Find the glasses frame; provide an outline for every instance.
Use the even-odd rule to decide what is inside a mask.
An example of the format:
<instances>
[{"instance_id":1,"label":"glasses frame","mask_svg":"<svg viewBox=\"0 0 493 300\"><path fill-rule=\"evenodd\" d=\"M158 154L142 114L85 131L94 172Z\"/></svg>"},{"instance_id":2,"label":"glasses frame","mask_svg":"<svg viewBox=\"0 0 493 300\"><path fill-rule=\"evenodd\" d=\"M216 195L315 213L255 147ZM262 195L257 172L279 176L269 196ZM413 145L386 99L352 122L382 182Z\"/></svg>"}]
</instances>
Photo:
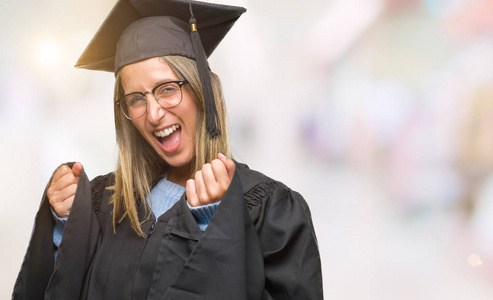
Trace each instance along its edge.
<instances>
[{"instance_id":1,"label":"glasses frame","mask_svg":"<svg viewBox=\"0 0 493 300\"><path fill-rule=\"evenodd\" d=\"M147 100L146 95L148 94L152 94L154 98L159 105L164 108L171 108L177 106L182 102L183 98L183 94L182 87L187 84L190 83L186 80L176 80L174 81L169 81L159 84L152 89L153 90L149 90L142 92L133 92L125 95L118 99L115 103L116 106L119 106L121 111L126 118L130 120L134 120L140 118L146 114L148 110L147 105ZM127 115L124 111L124 109L121 103L127 96L132 95L137 95L142 95L144 98L146 102L146 109L144 113L140 116L136 118L132 118L128 116ZM169 106L162 105L159 98L157 98L155 94L154 94L156 90L164 85L172 83L178 84L180 91L180 96L181 94L180 100L177 104Z\"/></svg>"}]
</instances>

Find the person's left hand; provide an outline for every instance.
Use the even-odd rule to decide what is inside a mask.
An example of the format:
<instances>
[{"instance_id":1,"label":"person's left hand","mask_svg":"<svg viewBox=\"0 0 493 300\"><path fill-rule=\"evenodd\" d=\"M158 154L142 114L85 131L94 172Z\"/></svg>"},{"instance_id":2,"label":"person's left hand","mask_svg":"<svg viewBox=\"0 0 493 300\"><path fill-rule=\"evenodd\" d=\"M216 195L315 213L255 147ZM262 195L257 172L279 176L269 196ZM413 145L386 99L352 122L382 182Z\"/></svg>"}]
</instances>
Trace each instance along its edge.
<instances>
[{"instance_id":1,"label":"person's left hand","mask_svg":"<svg viewBox=\"0 0 493 300\"><path fill-rule=\"evenodd\" d=\"M235 165L233 161L227 158L222 154L218 154L218 158L204 165L201 170L195 173L194 179L189 179L186 184L186 193L189 204L193 207L204 205L217 202L221 200L229 186L235 170Z\"/></svg>"}]
</instances>

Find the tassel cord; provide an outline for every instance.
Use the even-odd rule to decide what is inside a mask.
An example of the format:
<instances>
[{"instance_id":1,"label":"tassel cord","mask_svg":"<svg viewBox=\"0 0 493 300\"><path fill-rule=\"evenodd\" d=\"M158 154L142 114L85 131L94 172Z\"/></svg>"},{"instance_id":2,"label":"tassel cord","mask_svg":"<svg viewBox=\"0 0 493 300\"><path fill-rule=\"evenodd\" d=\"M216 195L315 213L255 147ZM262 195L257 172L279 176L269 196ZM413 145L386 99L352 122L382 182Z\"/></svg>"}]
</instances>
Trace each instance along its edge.
<instances>
[{"instance_id":1,"label":"tassel cord","mask_svg":"<svg viewBox=\"0 0 493 300\"><path fill-rule=\"evenodd\" d=\"M191 1L189 1L189 5L191 17L189 21L193 28L195 28L191 33L191 40L194 51L199 77L202 84L202 89L204 97L205 107L206 129L210 137L218 137L221 133L219 129L218 116L217 108L216 108L214 95L212 87L211 79L207 57L203 48L199 33L196 29L196 21L193 13Z\"/></svg>"}]
</instances>

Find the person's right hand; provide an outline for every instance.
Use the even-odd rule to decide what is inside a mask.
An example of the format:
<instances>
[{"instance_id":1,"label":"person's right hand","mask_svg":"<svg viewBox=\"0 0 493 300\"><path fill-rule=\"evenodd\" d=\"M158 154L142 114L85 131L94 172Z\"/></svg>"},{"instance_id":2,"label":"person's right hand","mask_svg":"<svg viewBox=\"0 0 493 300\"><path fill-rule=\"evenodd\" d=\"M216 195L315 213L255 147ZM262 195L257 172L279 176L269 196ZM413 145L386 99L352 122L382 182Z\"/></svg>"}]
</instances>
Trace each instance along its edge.
<instances>
[{"instance_id":1,"label":"person's right hand","mask_svg":"<svg viewBox=\"0 0 493 300\"><path fill-rule=\"evenodd\" d=\"M68 216L70 212L80 176L83 168L80 162L76 162L71 169L68 165L61 166L54 174L47 190L47 195L50 204L57 216L63 218Z\"/></svg>"}]
</instances>

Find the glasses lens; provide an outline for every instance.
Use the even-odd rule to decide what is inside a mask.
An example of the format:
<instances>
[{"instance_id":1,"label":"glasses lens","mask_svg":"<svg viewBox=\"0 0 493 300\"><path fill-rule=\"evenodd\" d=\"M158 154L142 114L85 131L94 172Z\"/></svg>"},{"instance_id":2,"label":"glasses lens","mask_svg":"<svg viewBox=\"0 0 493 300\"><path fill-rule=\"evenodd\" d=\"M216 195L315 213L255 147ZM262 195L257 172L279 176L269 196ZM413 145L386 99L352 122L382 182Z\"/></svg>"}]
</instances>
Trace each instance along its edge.
<instances>
[{"instance_id":1,"label":"glasses lens","mask_svg":"<svg viewBox=\"0 0 493 300\"><path fill-rule=\"evenodd\" d=\"M177 83L171 82L169 83L165 83L161 85L156 88L154 94L160 105L166 108L172 107L177 105L181 103L182 97L181 86Z\"/></svg>"},{"instance_id":2,"label":"glasses lens","mask_svg":"<svg viewBox=\"0 0 493 300\"><path fill-rule=\"evenodd\" d=\"M146 98L141 94L136 94L130 94L124 97L121 101L121 107L124 114L130 119L134 119L138 118L142 116L146 113Z\"/></svg>"}]
</instances>

